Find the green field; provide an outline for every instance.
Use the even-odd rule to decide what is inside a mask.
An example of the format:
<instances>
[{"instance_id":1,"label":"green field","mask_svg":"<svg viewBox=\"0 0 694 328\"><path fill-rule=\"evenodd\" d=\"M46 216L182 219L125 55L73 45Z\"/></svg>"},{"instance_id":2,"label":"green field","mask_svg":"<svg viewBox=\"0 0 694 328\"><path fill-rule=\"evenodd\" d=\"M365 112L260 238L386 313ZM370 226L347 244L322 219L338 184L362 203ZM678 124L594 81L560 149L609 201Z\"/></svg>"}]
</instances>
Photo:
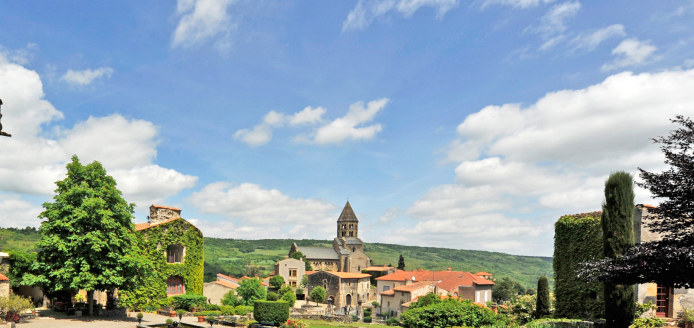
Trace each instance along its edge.
<instances>
[{"instance_id":1,"label":"green field","mask_svg":"<svg viewBox=\"0 0 694 328\"><path fill-rule=\"evenodd\" d=\"M408 246L374 243L366 243L365 250L375 264L391 264L396 267L400 253L404 256L407 270L414 270L421 268L427 270L444 270L451 266L453 270L475 272L482 271L491 272L496 278L507 277L520 282L527 287L536 287L538 276L545 275L550 279L550 284L553 285L552 258L519 256L493 252L426 247ZM261 276L270 275L276 261L286 258L291 245L294 241L300 246L318 246L331 247L331 241L323 240L281 240L277 239L249 240L205 238L205 282L214 281L217 273L239 277L257 272ZM0 229L0 250L5 251L11 249L32 251L39 236L33 229Z\"/></svg>"}]
</instances>

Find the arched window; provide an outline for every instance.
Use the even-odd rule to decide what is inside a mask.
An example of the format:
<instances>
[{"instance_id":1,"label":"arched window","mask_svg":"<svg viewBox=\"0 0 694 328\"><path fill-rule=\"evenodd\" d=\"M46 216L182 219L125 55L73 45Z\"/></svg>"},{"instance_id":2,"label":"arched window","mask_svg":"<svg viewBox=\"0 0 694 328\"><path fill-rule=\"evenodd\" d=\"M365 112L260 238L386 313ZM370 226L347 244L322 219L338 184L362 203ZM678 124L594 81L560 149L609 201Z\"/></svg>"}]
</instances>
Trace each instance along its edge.
<instances>
[{"instance_id":1,"label":"arched window","mask_svg":"<svg viewBox=\"0 0 694 328\"><path fill-rule=\"evenodd\" d=\"M183 284L183 280L179 277L175 276L174 276L167 278L167 293L168 295L172 295L185 294L185 287Z\"/></svg>"},{"instance_id":2,"label":"arched window","mask_svg":"<svg viewBox=\"0 0 694 328\"><path fill-rule=\"evenodd\" d=\"M349 233L349 236L353 236L353 232L351 230Z\"/></svg>"},{"instance_id":3,"label":"arched window","mask_svg":"<svg viewBox=\"0 0 694 328\"><path fill-rule=\"evenodd\" d=\"M183 259L184 247L180 245L169 245L167 248L167 262L170 263L179 263L183 262Z\"/></svg>"},{"instance_id":4,"label":"arched window","mask_svg":"<svg viewBox=\"0 0 694 328\"><path fill-rule=\"evenodd\" d=\"M458 297L458 293L456 291L454 294L455 297Z\"/></svg>"},{"instance_id":5,"label":"arched window","mask_svg":"<svg viewBox=\"0 0 694 328\"><path fill-rule=\"evenodd\" d=\"M342 231L341 235L344 236L346 235L346 232L344 231Z\"/></svg>"}]
</instances>

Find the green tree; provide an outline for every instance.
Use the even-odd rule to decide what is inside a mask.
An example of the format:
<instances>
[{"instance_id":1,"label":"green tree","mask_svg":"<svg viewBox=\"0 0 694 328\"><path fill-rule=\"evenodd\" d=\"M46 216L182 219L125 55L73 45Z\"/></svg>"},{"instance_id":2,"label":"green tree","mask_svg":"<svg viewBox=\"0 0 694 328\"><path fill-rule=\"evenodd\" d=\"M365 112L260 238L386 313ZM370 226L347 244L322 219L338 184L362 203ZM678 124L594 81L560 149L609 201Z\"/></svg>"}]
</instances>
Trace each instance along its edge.
<instances>
[{"instance_id":1,"label":"green tree","mask_svg":"<svg viewBox=\"0 0 694 328\"><path fill-rule=\"evenodd\" d=\"M281 288L284 283L284 278L281 276L278 275L271 277L269 281L270 285L274 288L277 289Z\"/></svg>"},{"instance_id":2,"label":"green tree","mask_svg":"<svg viewBox=\"0 0 694 328\"><path fill-rule=\"evenodd\" d=\"M266 290L262 285L260 279L256 278L249 278L241 280L237 288L237 292L241 298L242 304L248 306L252 306L255 300L264 300L266 297Z\"/></svg>"},{"instance_id":3,"label":"green tree","mask_svg":"<svg viewBox=\"0 0 694 328\"><path fill-rule=\"evenodd\" d=\"M97 161L85 166L80 163L77 156L73 156L71 161L67 166L67 178L57 182L56 194L53 198L54 203L43 203L44 210L38 217L44 220L38 230L41 237L35 246L40 250L37 255L37 261L31 268L35 274L26 273L22 283L29 285L42 284L49 293L54 292L83 289L87 291L89 308L89 314L93 316L93 295L95 290L112 291L116 288L122 290L132 290L151 271L152 265L140 252L135 243L133 220L134 204L129 204L122 198L122 194L116 187L116 182Z\"/></svg>"},{"instance_id":4,"label":"green tree","mask_svg":"<svg viewBox=\"0 0 694 328\"><path fill-rule=\"evenodd\" d=\"M227 305L235 307L241 304L240 303L238 296L236 294L235 290L232 289L225 293L221 301L222 305Z\"/></svg>"},{"instance_id":5,"label":"green tree","mask_svg":"<svg viewBox=\"0 0 694 328\"><path fill-rule=\"evenodd\" d=\"M305 264L305 271L313 271L313 267L312 266L308 260L306 260L306 256L301 252L299 251L295 251L297 252L292 253L291 258L303 261Z\"/></svg>"},{"instance_id":6,"label":"green tree","mask_svg":"<svg viewBox=\"0 0 694 328\"><path fill-rule=\"evenodd\" d=\"M288 292L294 292L292 287L288 285L284 285L278 290L278 294L281 296Z\"/></svg>"},{"instance_id":7,"label":"green tree","mask_svg":"<svg viewBox=\"0 0 694 328\"><path fill-rule=\"evenodd\" d=\"M308 275L303 275L303 276L300 282L300 287L302 288L306 288L308 281Z\"/></svg>"},{"instance_id":8,"label":"green tree","mask_svg":"<svg viewBox=\"0 0 694 328\"><path fill-rule=\"evenodd\" d=\"M266 298L269 301L277 301L279 299L279 295L277 293L273 292L268 292Z\"/></svg>"},{"instance_id":9,"label":"green tree","mask_svg":"<svg viewBox=\"0 0 694 328\"><path fill-rule=\"evenodd\" d=\"M603 251L606 258L616 259L628 250L634 246L633 222L634 202L633 180L630 174L620 171L610 175L605 184L605 201L602 206L603 210L601 220L603 232ZM634 285L621 285L606 283L604 287L605 311L606 320L609 327L626 328L633 322L635 310Z\"/></svg>"},{"instance_id":10,"label":"green tree","mask_svg":"<svg viewBox=\"0 0 694 328\"><path fill-rule=\"evenodd\" d=\"M295 305L296 301L296 296L293 290L290 290L283 294L282 293L281 299L288 302L290 306L291 307L293 307Z\"/></svg>"},{"instance_id":11,"label":"green tree","mask_svg":"<svg viewBox=\"0 0 694 328\"><path fill-rule=\"evenodd\" d=\"M421 308L440 303L442 302L441 298L439 297L435 294L431 292L427 294L418 298L415 302L411 303L409 309Z\"/></svg>"},{"instance_id":12,"label":"green tree","mask_svg":"<svg viewBox=\"0 0 694 328\"><path fill-rule=\"evenodd\" d=\"M26 273L30 273L32 265L36 262L37 257L37 253L35 252L30 253L21 251L13 250L9 250L9 270L6 274L10 280L10 285L13 289L23 285L23 278Z\"/></svg>"},{"instance_id":13,"label":"green tree","mask_svg":"<svg viewBox=\"0 0 694 328\"><path fill-rule=\"evenodd\" d=\"M325 289L321 286L318 286L314 287L310 294L310 296L311 300L317 303L322 303L324 302L327 295L327 293Z\"/></svg>"},{"instance_id":14,"label":"green tree","mask_svg":"<svg viewBox=\"0 0 694 328\"><path fill-rule=\"evenodd\" d=\"M537 317L541 318L550 315L550 304L549 283L547 277L541 276L538 280L538 284L536 304L536 309Z\"/></svg>"},{"instance_id":15,"label":"green tree","mask_svg":"<svg viewBox=\"0 0 694 328\"><path fill-rule=\"evenodd\" d=\"M402 254L399 256L398 265L397 269L400 270L405 270L405 260Z\"/></svg>"},{"instance_id":16,"label":"green tree","mask_svg":"<svg viewBox=\"0 0 694 328\"><path fill-rule=\"evenodd\" d=\"M495 284L492 289L492 300L500 304L506 301L511 300L520 295L525 295L529 293L528 289L524 288L520 283L511 279L507 277L505 277L495 281Z\"/></svg>"}]
</instances>

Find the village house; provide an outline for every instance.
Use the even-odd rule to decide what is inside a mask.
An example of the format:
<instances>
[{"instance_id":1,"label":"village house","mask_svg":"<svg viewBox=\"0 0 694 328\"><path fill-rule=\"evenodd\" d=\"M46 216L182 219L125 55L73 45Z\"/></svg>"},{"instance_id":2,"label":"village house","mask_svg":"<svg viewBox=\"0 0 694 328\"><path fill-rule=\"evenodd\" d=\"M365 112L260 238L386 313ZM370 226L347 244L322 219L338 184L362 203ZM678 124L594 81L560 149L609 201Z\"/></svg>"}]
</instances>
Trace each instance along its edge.
<instances>
[{"instance_id":1,"label":"village house","mask_svg":"<svg viewBox=\"0 0 694 328\"><path fill-rule=\"evenodd\" d=\"M326 290L326 302L339 309L348 308L346 309L354 308L363 303L371 302L376 299L375 290L371 288L370 279L371 275L360 273L355 273L331 271L317 271L308 275L307 284L307 294L309 296L314 287L321 286Z\"/></svg>"},{"instance_id":2,"label":"village house","mask_svg":"<svg viewBox=\"0 0 694 328\"><path fill-rule=\"evenodd\" d=\"M358 226L359 222L349 202L347 202L342 212L337 221L337 237L335 237L332 244L332 248L324 247L300 247L293 243L288 254L289 257L297 251L301 252L305 257L305 261L309 262L314 270L334 271L360 273L365 268L371 266L371 260L364 252L364 243L358 236Z\"/></svg>"},{"instance_id":3,"label":"village house","mask_svg":"<svg viewBox=\"0 0 694 328\"><path fill-rule=\"evenodd\" d=\"M239 285L239 280L232 277L228 276L218 273L216 281L205 283L203 287L203 295L208 298L208 303L219 305L222 305L221 301L226 293L227 293L231 290L236 290Z\"/></svg>"},{"instance_id":4,"label":"village house","mask_svg":"<svg viewBox=\"0 0 694 328\"><path fill-rule=\"evenodd\" d=\"M305 273L305 264L303 261L289 258L279 261L275 264L275 268L274 275L282 276L286 284L291 287L296 289L301 281Z\"/></svg>"}]
</instances>

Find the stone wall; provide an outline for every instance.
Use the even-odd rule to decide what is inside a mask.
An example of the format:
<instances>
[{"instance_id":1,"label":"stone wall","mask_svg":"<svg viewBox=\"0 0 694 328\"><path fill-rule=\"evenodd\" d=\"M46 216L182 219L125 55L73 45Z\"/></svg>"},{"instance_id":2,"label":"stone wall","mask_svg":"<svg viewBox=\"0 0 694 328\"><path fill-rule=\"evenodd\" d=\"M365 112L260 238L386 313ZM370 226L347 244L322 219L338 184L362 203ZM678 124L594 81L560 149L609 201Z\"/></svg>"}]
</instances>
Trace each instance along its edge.
<instances>
[{"instance_id":1,"label":"stone wall","mask_svg":"<svg viewBox=\"0 0 694 328\"><path fill-rule=\"evenodd\" d=\"M8 297L10 294L10 284L9 280L3 280L5 281L0 281L0 297Z\"/></svg>"},{"instance_id":2,"label":"stone wall","mask_svg":"<svg viewBox=\"0 0 694 328\"><path fill-rule=\"evenodd\" d=\"M154 224L162 221L174 218L181 218L180 211L172 208L164 207L159 207L152 205L150 208L150 223Z\"/></svg>"}]
</instances>

